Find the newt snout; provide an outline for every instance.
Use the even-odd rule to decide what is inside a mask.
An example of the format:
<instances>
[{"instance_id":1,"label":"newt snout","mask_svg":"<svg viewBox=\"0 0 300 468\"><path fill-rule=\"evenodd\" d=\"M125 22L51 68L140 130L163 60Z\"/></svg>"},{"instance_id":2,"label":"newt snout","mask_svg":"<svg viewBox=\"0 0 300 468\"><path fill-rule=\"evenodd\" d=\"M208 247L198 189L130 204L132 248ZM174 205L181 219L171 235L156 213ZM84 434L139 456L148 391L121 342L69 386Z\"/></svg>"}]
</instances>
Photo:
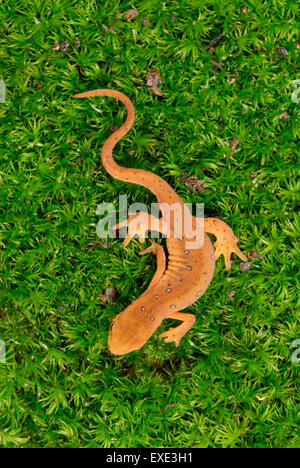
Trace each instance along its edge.
<instances>
[{"instance_id":1,"label":"newt snout","mask_svg":"<svg viewBox=\"0 0 300 468\"><path fill-rule=\"evenodd\" d=\"M147 341L159 325L158 317L155 318L154 312L149 305L147 308L143 305L144 300L141 303L140 298L131 304L117 316L112 321L108 339L108 345L109 349L113 354L118 355L126 354L132 351L139 350ZM144 326L146 322L148 326Z\"/></svg>"}]
</instances>

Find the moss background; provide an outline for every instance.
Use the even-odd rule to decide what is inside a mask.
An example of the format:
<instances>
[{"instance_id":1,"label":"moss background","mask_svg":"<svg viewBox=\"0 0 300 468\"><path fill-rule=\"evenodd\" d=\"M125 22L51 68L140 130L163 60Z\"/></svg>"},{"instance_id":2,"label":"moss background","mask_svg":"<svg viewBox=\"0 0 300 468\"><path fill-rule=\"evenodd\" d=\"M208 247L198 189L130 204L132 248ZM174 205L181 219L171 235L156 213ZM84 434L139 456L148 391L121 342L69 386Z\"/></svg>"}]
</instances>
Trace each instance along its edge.
<instances>
[{"instance_id":1,"label":"moss background","mask_svg":"<svg viewBox=\"0 0 300 468\"><path fill-rule=\"evenodd\" d=\"M6 84L6 101L0 104L0 288L0 338L6 343L6 362L0 363L0 446L13 447L299 447L299 364L292 361L293 341L300 338L297 287L299 220L295 215L299 196L297 156L300 105L292 101L292 81L298 79L297 2L280 0L273 1L201 0L180 1L54 0L9 0L0 2L0 78ZM156 268L153 256L139 257L139 242L135 240L124 251L118 238L105 242L96 236L97 205L104 201L117 205L119 194L127 194L130 202L155 202L153 195L138 186L125 184L109 176L101 166L100 150L112 127L121 125L126 115L121 104L107 98L71 100L72 93L104 87L115 88L127 94L135 103L136 117L134 128L115 149L116 160L122 165L147 169L163 176L188 203L204 202L206 214L221 217L240 239L240 248L251 255L245 269L236 257L230 273L225 272L223 259L218 261L214 278L205 296L190 308L198 320L177 348L158 339L158 334L167 329L172 321L165 321L140 352L116 358L106 348L110 320L145 290ZM146 84L146 74L150 68L160 71L162 96L156 96ZM204 179L204 191L193 190L190 182ZM106 288L115 286L115 302L106 299ZM123 14L133 7L140 13L129 21ZM222 32L224 36L212 47L206 47Z\"/></svg>"}]
</instances>

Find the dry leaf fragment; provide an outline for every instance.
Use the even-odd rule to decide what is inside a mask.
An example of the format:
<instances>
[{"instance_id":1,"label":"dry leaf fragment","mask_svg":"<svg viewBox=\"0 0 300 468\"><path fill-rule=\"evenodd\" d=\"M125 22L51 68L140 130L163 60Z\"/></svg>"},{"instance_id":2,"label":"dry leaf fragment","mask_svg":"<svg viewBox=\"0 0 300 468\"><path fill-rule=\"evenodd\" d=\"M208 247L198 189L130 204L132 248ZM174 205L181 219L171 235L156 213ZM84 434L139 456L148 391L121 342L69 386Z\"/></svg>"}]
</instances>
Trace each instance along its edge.
<instances>
[{"instance_id":1,"label":"dry leaf fragment","mask_svg":"<svg viewBox=\"0 0 300 468\"><path fill-rule=\"evenodd\" d=\"M60 50L65 51L68 49L69 45L69 41L67 40L63 42L60 44Z\"/></svg>"},{"instance_id":2,"label":"dry leaf fragment","mask_svg":"<svg viewBox=\"0 0 300 468\"><path fill-rule=\"evenodd\" d=\"M130 21L131 21L131 19L139 15L139 12L136 10L134 9L130 9L124 13L124 17Z\"/></svg>"},{"instance_id":3,"label":"dry leaf fragment","mask_svg":"<svg viewBox=\"0 0 300 468\"><path fill-rule=\"evenodd\" d=\"M57 41L55 41L54 45L52 47L53 50L59 50L66 51L68 49L69 45L69 41L67 40L60 43Z\"/></svg>"},{"instance_id":4,"label":"dry leaf fragment","mask_svg":"<svg viewBox=\"0 0 300 468\"><path fill-rule=\"evenodd\" d=\"M172 407L176 404L174 403L170 404L169 404L165 406L165 409L173 408Z\"/></svg>"},{"instance_id":5,"label":"dry leaf fragment","mask_svg":"<svg viewBox=\"0 0 300 468\"><path fill-rule=\"evenodd\" d=\"M115 294L116 292L115 285L113 285L111 286L107 288L106 287L105 293L108 298L113 302L115 302Z\"/></svg>"},{"instance_id":6,"label":"dry leaf fragment","mask_svg":"<svg viewBox=\"0 0 300 468\"><path fill-rule=\"evenodd\" d=\"M238 138L234 138L231 143L230 146L230 152L232 155L235 151L238 143Z\"/></svg>"},{"instance_id":7,"label":"dry leaf fragment","mask_svg":"<svg viewBox=\"0 0 300 468\"><path fill-rule=\"evenodd\" d=\"M78 73L79 79L82 79L83 75L83 73L82 69L80 65L75 65L75 69L76 68Z\"/></svg>"},{"instance_id":8,"label":"dry leaf fragment","mask_svg":"<svg viewBox=\"0 0 300 468\"><path fill-rule=\"evenodd\" d=\"M260 401L264 403L265 403L266 399L264 397L260 397L257 395L256 397L258 401Z\"/></svg>"},{"instance_id":9,"label":"dry leaf fragment","mask_svg":"<svg viewBox=\"0 0 300 468\"><path fill-rule=\"evenodd\" d=\"M257 259L264 260L262 256L258 253L257 254L257 250L255 246L254 246L250 252L248 252L248 257L250 257L252 259L259 258Z\"/></svg>"},{"instance_id":10,"label":"dry leaf fragment","mask_svg":"<svg viewBox=\"0 0 300 468\"><path fill-rule=\"evenodd\" d=\"M252 263L253 262L241 262L239 266L240 270L242 271L246 271L251 267Z\"/></svg>"},{"instance_id":11,"label":"dry leaf fragment","mask_svg":"<svg viewBox=\"0 0 300 468\"><path fill-rule=\"evenodd\" d=\"M186 186L189 188L190 188L195 191L197 190L202 192L205 191L204 180L200 180L196 178L198 177L193 176L189 177L187 173L183 172L183 179L177 179L178 182L184 181Z\"/></svg>"},{"instance_id":12,"label":"dry leaf fragment","mask_svg":"<svg viewBox=\"0 0 300 468\"><path fill-rule=\"evenodd\" d=\"M205 45L205 50L213 52L212 51L214 50L214 46L223 38L223 32L220 32L206 47Z\"/></svg>"},{"instance_id":13,"label":"dry leaf fragment","mask_svg":"<svg viewBox=\"0 0 300 468\"><path fill-rule=\"evenodd\" d=\"M279 115L279 119L284 119L282 118L286 119L289 119L290 117L286 111L283 112L283 113Z\"/></svg>"},{"instance_id":14,"label":"dry leaf fragment","mask_svg":"<svg viewBox=\"0 0 300 468\"><path fill-rule=\"evenodd\" d=\"M161 77L159 71L155 69L149 69L146 76L146 81L147 79L146 85L151 89L154 94L161 96L162 94L160 88L158 88L157 84L162 82L161 79Z\"/></svg>"},{"instance_id":15,"label":"dry leaf fragment","mask_svg":"<svg viewBox=\"0 0 300 468\"><path fill-rule=\"evenodd\" d=\"M110 300L111 302L115 302L115 285L113 285L105 289L105 294L97 296L99 297L99 298L102 302L106 302Z\"/></svg>"},{"instance_id":16,"label":"dry leaf fragment","mask_svg":"<svg viewBox=\"0 0 300 468\"><path fill-rule=\"evenodd\" d=\"M143 18L142 20L142 24L147 25L149 24L149 20L147 18Z\"/></svg>"},{"instance_id":17,"label":"dry leaf fragment","mask_svg":"<svg viewBox=\"0 0 300 468\"><path fill-rule=\"evenodd\" d=\"M221 63L214 60L212 62L218 69L222 71L223 69L223 65Z\"/></svg>"},{"instance_id":18,"label":"dry leaf fragment","mask_svg":"<svg viewBox=\"0 0 300 468\"><path fill-rule=\"evenodd\" d=\"M60 45L58 41L55 41L53 46L52 47L53 50L59 50L60 49Z\"/></svg>"},{"instance_id":19,"label":"dry leaf fragment","mask_svg":"<svg viewBox=\"0 0 300 468\"><path fill-rule=\"evenodd\" d=\"M110 32L115 34L115 32L113 28L112 26L112 28L108 28L105 24L102 24L103 29L105 34L108 34L106 33Z\"/></svg>"},{"instance_id":20,"label":"dry leaf fragment","mask_svg":"<svg viewBox=\"0 0 300 468\"><path fill-rule=\"evenodd\" d=\"M288 56L288 52L286 48L281 46L280 46L278 47L277 48L277 49L280 54L284 56Z\"/></svg>"}]
</instances>

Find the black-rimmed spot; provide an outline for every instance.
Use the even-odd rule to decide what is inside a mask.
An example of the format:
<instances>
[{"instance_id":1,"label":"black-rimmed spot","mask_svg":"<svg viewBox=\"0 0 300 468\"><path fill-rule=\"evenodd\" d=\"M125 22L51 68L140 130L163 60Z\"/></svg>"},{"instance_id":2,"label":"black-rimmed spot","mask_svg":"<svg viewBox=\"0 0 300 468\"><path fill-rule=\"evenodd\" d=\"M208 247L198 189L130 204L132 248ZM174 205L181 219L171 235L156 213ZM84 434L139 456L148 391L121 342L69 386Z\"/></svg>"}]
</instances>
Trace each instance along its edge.
<instances>
[{"instance_id":1,"label":"black-rimmed spot","mask_svg":"<svg viewBox=\"0 0 300 468\"><path fill-rule=\"evenodd\" d=\"M184 254L187 255L191 252L188 250L184 250Z\"/></svg>"},{"instance_id":2,"label":"black-rimmed spot","mask_svg":"<svg viewBox=\"0 0 300 468\"><path fill-rule=\"evenodd\" d=\"M141 309L142 312L145 312L146 311L146 307L144 306L142 306Z\"/></svg>"},{"instance_id":3,"label":"black-rimmed spot","mask_svg":"<svg viewBox=\"0 0 300 468\"><path fill-rule=\"evenodd\" d=\"M187 265L186 268L188 271L192 271L192 269L193 269L191 265Z\"/></svg>"},{"instance_id":4,"label":"black-rimmed spot","mask_svg":"<svg viewBox=\"0 0 300 468\"><path fill-rule=\"evenodd\" d=\"M170 307L171 309L175 309L176 307L176 305L175 304L171 304Z\"/></svg>"},{"instance_id":5,"label":"black-rimmed spot","mask_svg":"<svg viewBox=\"0 0 300 468\"><path fill-rule=\"evenodd\" d=\"M156 319L154 317L150 317L150 320L153 321Z\"/></svg>"},{"instance_id":6,"label":"black-rimmed spot","mask_svg":"<svg viewBox=\"0 0 300 468\"><path fill-rule=\"evenodd\" d=\"M172 288L168 288L164 291L167 293L171 293L172 292Z\"/></svg>"}]
</instances>

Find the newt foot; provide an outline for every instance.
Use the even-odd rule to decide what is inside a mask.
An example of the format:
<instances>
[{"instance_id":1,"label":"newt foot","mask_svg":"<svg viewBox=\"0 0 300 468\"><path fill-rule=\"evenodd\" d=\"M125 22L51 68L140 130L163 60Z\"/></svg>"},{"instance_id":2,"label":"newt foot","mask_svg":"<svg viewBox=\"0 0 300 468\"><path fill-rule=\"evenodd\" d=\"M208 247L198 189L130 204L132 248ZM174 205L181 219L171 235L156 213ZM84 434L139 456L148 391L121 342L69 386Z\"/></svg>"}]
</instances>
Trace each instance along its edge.
<instances>
[{"instance_id":1,"label":"newt foot","mask_svg":"<svg viewBox=\"0 0 300 468\"><path fill-rule=\"evenodd\" d=\"M237 245L237 244L239 240L236 236L233 236L230 240L230 241L226 239L217 240L214 244L215 250L215 259L218 259L222 254L224 257L226 270L230 271L231 265L231 260L230 262L231 253L235 253L238 257L244 261L248 260L247 259L246 257Z\"/></svg>"},{"instance_id":2,"label":"newt foot","mask_svg":"<svg viewBox=\"0 0 300 468\"><path fill-rule=\"evenodd\" d=\"M175 312L167 318L170 318L182 321L180 325L176 327L171 327L165 332L159 335L159 338L164 338L165 343L175 342L176 347L178 347L181 339L193 325L195 321L195 315L178 312Z\"/></svg>"},{"instance_id":3,"label":"newt foot","mask_svg":"<svg viewBox=\"0 0 300 468\"><path fill-rule=\"evenodd\" d=\"M146 213L137 213L133 214L129 214L128 218L112 227L115 231L124 227L128 227L128 232L123 242L122 246L125 248L133 238L137 235L140 243L144 243L146 235L146 231L148 230L148 219L145 218Z\"/></svg>"},{"instance_id":4,"label":"newt foot","mask_svg":"<svg viewBox=\"0 0 300 468\"><path fill-rule=\"evenodd\" d=\"M145 212L138 212L133 214L129 214L128 219L116 224L113 228L115 231L123 227L128 227L128 232L123 242L123 247L126 247L134 236L137 235L140 242L143 243L145 240L147 231L157 231L166 235L168 234L168 229L161 218L157 218Z\"/></svg>"},{"instance_id":5,"label":"newt foot","mask_svg":"<svg viewBox=\"0 0 300 468\"><path fill-rule=\"evenodd\" d=\"M151 239L149 239L152 245L143 250L139 252L140 255L144 255L148 253L152 253L156 255L161 248L162 250L162 247Z\"/></svg>"},{"instance_id":6,"label":"newt foot","mask_svg":"<svg viewBox=\"0 0 300 468\"><path fill-rule=\"evenodd\" d=\"M181 339L183 335L182 334L178 335L176 332L176 328L178 328L179 327L173 328L175 327L171 327L165 332L159 335L159 338L162 338L167 343L175 342L175 346L178 347Z\"/></svg>"}]
</instances>

